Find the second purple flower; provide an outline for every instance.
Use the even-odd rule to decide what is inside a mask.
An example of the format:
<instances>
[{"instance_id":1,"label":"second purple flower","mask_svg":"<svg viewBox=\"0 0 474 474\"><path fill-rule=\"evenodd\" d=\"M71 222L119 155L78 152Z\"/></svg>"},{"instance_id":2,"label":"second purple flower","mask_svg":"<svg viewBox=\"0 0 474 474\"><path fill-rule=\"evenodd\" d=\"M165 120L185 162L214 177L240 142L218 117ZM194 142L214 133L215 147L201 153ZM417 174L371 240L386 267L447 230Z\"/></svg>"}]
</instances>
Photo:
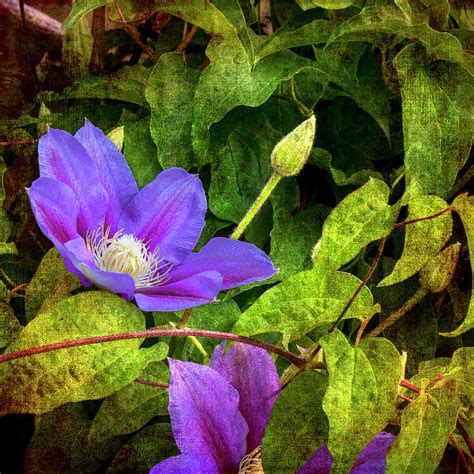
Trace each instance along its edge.
<instances>
[{"instance_id":1,"label":"second purple flower","mask_svg":"<svg viewBox=\"0 0 474 474\"><path fill-rule=\"evenodd\" d=\"M34 181L29 191L30 202L38 224L43 232L59 250L69 271L74 272L87 287L93 284L130 300L134 298L140 308L146 311L174 311L207 303L214 300L219 291L270 278L276 271L269 257L254 245L225 238L213 238L197 253L192 253L204 226L207 207L206 197L199 177L179 168L171 168L160 173L155 180L140 190L122 154L100 130L87 121L74 137L63 130L51 129L39 141L40 178Z\"/></svg>"}]
</instances>

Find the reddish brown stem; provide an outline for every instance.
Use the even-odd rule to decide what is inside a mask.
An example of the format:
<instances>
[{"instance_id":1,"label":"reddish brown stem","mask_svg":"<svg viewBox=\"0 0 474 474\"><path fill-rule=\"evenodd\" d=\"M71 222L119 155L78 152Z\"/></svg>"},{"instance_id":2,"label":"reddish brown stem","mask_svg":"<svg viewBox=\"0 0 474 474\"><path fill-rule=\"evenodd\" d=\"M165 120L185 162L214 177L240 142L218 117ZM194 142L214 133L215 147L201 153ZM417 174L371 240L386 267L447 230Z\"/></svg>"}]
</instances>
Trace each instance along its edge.
<instances>
[{"instance_id":1,"label":"reddish brown stem","mask_svg":"<svg viewBox=\"0 0 474 474\"><path fill-rule=\"evenodd\" d=\"M132 36L135 41L143 50L147 54L155 65L157 61L156 55L155 57L153 50L144 44L140 39L137 33L129 26L127 21L124 16L119 4L118 0L115 0L115 4L116 8L121 20L121 22L125 30Z\"/></svg>"},{"instance_id":2,"label":"reddish brown stem","mask_svg":"<svg viewBox=\"0 0 474 474\"><path fill-rule=\"evenodd\" d=\"M148 381L142 380L138 378L136 378L133 380L137 383L144 385L151 386L155 387L168 389L169 388L169 384L158 382L152 381Z\"/></svg>"},{"instance_id":3,"label":"reddish brown stem","mask_svg":"<svg viewBox=\"0 0 474 474\"><path fill-rule=\"evenodd\" d=\"M459 419L456 424L456 427L461 434L465 441L470 451L471 455L473 455L474 457L474 442L460 422Z\"/></svg>"},{"instance_id":4,"label":"reddish brown stem","mask_svg":"<svg viewBox=\"0 0 474 474\"><path fill-rule=\"evenodd\" d=\"M397 396L405 401L409 402L407 403L411 403L414 401L408 397L404 395L399 393L398 395L397 393Z\"/></svg>"},{"instance_id":5,"label":"reddish brown stem","mask_svg":"<svg viewBox=\"0 0 474 474\"><path fill-rule=\"evenodd\" d=\"M198 30L198 27L194 24L191 29L185 36L180 44L176 50L177 53L183 53L186 48Z\"/></svg>"},{"instance_id":6,"label":"reddish brown stem","mask_svg":"<svg viewBox=\"0 0 474 474\"><path fill-rule=\"evenodd\" d=\"M399 228L409 224L411 224L427 220L433 219L442 215L449 212L453 211L453 207L449 207L435 214L428 216L411 220L406 221L395 224L394 228Z\"/></svg>"},{"instance_id":7,"label":"reddish brown stem","mask_svg":"<svg viewBox=\"0 0 474 474\"><path fill-rule=\"evenodd\" d=\"M8 141L0 142L0 146L20 145L32 144L36 143L36 140L20 140L16 141Z\"/></svg>"},{"instance_id":8,"label":"reddish brown stem","mask_svg":"<svg viewBox=\"0 0 474 474\"><path fill-rule=\"evenodd\" d=\"M48 352L69 348L87 345L133 339L138 339L156 337L183 337L194 336L211 338L239 342L259 347L274 353L286 359L297 367L304 367L306 361L294 354L278 346L263 341L228 333L207 330L187 329L173 329L169 330L153 329L148 330L116 334L92 337L59 342L42 345L16 351L0 355L0 363Z\"/></svg>"},{"instance_id":9,"label":"reddish brown stem","mask_svg":"<svg viewBox=\"0 0 474 474\"><path fill-rule=\"evenodd\" d=\"M422 393L421 392L421 388L413 384L407 380L402 380L399 385L412 391L418 394Z\"/></svg>"}]
</instances>

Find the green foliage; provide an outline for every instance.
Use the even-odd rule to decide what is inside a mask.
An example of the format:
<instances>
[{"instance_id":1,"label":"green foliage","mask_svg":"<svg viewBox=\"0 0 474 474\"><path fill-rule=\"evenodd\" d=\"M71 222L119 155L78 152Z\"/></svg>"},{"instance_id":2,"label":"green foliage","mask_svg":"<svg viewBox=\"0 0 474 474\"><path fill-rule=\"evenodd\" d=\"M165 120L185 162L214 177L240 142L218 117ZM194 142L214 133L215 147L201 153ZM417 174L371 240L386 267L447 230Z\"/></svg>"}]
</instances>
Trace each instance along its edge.
<instances>
[{"instance_id":1,"label":"green foliage","mask_svg":"<svg viewBox=\"0 0 474 474\"><path fill-rule=\"evenodd\" d=\"M350 345L343 334L337 331L323 337L320 341L324 351L328 366L329 378L329 385L323 400L323 408L329 420L329 437L328 446L333 456L333 469L337 472L348 472L362 448L385 427L395 414L395 402L399 383L403 377L404 367L403 360L393 344L385 339L372 338L364 341L355 349Z\"/></svg>"},{"instance_id":2,"label":"green foliage","mask_svg":"<svg viewBox=\"0 0 474 474\"><path fill-rule=\"evenodd\" d=\"M337 318L359 285L361 280L348 273L328 270L318 265L314 269L301 272L288 278L288 279L267 291L248 309L244 313L235 326L234 331L239 334L248 336L268 332L278 331L282 333L284 343L296 340L317 326L333 323ZM362 319L377 312L377 306L373 304L373 298L366 286L355 300L344 318L358 318Z\"/></svg>"},{"instance_id":3,"label":"green foliage","mask_svg":"<svg viewBox=\"0 0 474 474\"><path fill-rule=\"evenodd\" d=\"M391 448L387 457L387 473L396 473L415 472L421 465L428 472L434 471L438 465L445 450L449 434L453 431L460 407L459 399L444 390L431 390L427 392L422 392L418 398L404 409L401 420L401 431Z\"/></svg>"},{"instance_id":4,"label":"green foliage","mask_svg":"<svg viewBox=\"0 0 474 474\"><path fill-rule=\"evenodd\" d=\"M445 197L449 196L458 172L463 166L469 156L474 125L472 104L474 99L472 84L472 77L461 65L440 61L432 65L416 45L411 45L403 50L396 58L394 63L401 81L406 175L408 181L412 177L417 177L426 193Z\"/></svg>"},{"instance_id":5,"label":"green foliage","mask_svg":"<svg viewBox=\"0 0 474 474\"><path fill-rule=\"evenodd\" d=\"M74 0L69 11L59 2L46 13L65 19L63 44L29 27L33 65L24 62L25 33L8 28L4 36L7 56L17 60L2 63L3 85L18 84L17 91L0 96L0 354L50 343L157 327L213 330L254 337L300 354L306 363L301 369L274 355L284 389L276 402L262 442L262 459L265 472L295 472L326 441L334 458L333 472L348 472L364 445L383 429L398 435L387 457L387 472L453 472L453 463L474 465L462 427L474 436L473 338L474 322L474 200L466 193L474 172L469 160L473 133L473 92L472 19L464 2L441 0L357 0L162 0L150 1ZM278 271L274 278L221 293L214 303L184 311L142 314L134 304L105 292L85 289L65 267L62 258L35 225L25 190L38 175L37 140L50 126L76 133L86 117L105 132L122 151L141 189L164 168L183 167L201 178L208 202L204 229L194 252L199 251L213 236L230 237L269 181L274 188L239 237L268 253ZM168 420L168 390L134 381L167 383L169 376L165 356L206 365L220 339L166 337L85 345L0 363L0 414L0 431L7 431L15 450L6 446L7 457L14 457L31 438L22 458L12 459L16 472L146 472L157 463L179 453ZM287 146L284 155L304 164L272 180L272 149L293 130L313 115L317 121L313 147ZM33 437L22 424L34 416ZM29 83L31 66L35 67L39 84ZM398 385L405 376L415 387L411 390ZM0 472L10 472L7 460L0 459ZM386 324L375 339L366 336Z\"/></svg>"},{"instance_id":6,"label":"green foliage","mask_svg":"<svg viewBox=\"0 0 474 474\"><path fill-rule=\"evenodd\" d=\"M166 345L162 344L146 349L139 349L140 339L111 343L107 346L99 344L69 349L64 352L53 352L6 363L0 366L2 383L0 413L44 413L66 403L105 397L120 389L136 376L147 361L163 359L166 355ZM102 292L89 292L68 298L41 313L24 328L16 339L7 347L7 352L63 340L95 336L102 333L136 331L144 328L143 316L137 308L114 295Z\"/></svg>"},{"instance_id":7,"label":"green foliage","mask_svg":"<svg viewBox=\"0 0 474 474\"><path fill-rule=\"evenodd\" d=\"M322 409L322 402L327 386L327 374L310 371L303 374L291 383L282 393L275 403L270 420L266 428L262 447L264 468L271 472L295 472L304 461L310 458L313 453L327 439L328 427L327 419ZM296 398L298 403L293 403Z\"/></svg>"},{"instance_id":8,"label":"green foliage","mask_svg":"<svg viewBox=\"0 0 474 474\"><path fill-rule=\"evenodd\" d=\"M449 212L434 219L424 220L406 225L404 247L401 255L394 267L392 273L380 282L378 286L384 286L391 285L402 282L415 274L428 263L427 262L439 252L451 236L452 228L452 218ZM437 213L446 209L448 205L444 200L436 196L420 196L412 199L408 204L408 221L423 218Z\"/></svg>"}]
</instances>

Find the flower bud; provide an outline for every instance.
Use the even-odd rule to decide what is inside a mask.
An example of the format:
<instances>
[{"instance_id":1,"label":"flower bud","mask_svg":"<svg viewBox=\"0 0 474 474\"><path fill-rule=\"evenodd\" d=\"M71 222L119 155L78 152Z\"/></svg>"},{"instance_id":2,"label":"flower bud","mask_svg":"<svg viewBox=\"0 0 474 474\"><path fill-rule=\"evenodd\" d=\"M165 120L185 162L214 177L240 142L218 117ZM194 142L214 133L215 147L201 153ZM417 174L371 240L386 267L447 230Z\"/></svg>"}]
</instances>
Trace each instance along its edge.
<instances>
[{"instance_id":1,"label":"flower bud","mask_svg":"<svg viewBox=\"0 0 474 474\"><path fill-rule=\"evenodd\" d=\"M271 155L271 160L272 166L275 172L282 177L287 176L294 176L298 174L306 163L312 148L316 129L316 120L314 114L311 117L302 123L282 139L274 148Z\"/></svg>"},{"instance_id":2,"label":"flower bud","mask_svg":"<svg viewBox=\"0 0 474 474\"><path fill-rule=\"evenodd\" d=\"M116 146L120 151L123 151L124 139L124 126L117 126L108 133L107 136Z\"/></svg>"}]
</instances>

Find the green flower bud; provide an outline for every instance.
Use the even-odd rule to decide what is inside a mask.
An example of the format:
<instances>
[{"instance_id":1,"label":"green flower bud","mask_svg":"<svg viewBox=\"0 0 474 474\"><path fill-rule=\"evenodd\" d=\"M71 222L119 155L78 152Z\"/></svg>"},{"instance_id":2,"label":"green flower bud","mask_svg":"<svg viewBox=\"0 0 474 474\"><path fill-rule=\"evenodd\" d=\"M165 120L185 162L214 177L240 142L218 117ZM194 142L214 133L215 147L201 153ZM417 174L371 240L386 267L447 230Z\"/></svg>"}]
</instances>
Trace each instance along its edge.
<instances>
[{"instance_id":1,"label":"green flower bud","mask_svg":"<svg viewBox=\"0 0 474 474\"><path fill-rule=\"evenodd\" d=\"M287 176L294 176L298 174L306 163L312 148L316 129L316 120L314 114L311 117L302 123L282 139L274 148L271 155L271 160L272 166L275 172L282 177Z\"/></svg>"},{"instance_id":2,"label":"green flower bud","mask_svg":"<svg viewBox=\"0 0 474 474\"><path fill-rule=\"evenodd\" d=\"M120 151L123 151L124 139L124 126L117 126L108 133L107 136L117 147Z\"/></svg>"}]
</instances>

